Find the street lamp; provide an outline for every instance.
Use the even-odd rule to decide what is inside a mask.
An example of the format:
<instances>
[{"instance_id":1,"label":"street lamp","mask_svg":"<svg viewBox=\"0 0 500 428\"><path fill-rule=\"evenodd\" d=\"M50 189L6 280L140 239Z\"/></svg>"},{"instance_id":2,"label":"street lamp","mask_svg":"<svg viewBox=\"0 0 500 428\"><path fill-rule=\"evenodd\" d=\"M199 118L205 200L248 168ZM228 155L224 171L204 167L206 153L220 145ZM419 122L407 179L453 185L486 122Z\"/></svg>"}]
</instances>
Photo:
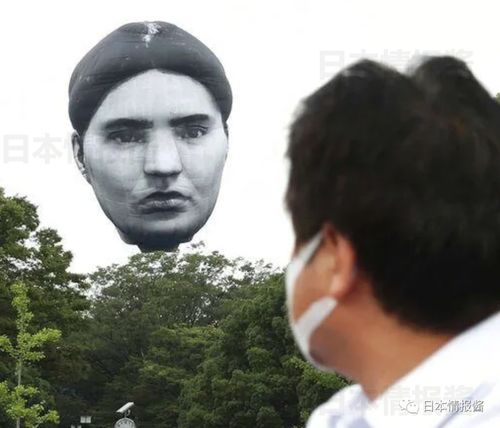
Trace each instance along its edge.
<instances>
[{"instance_id":1,"label":"street lamp","mask_svg":"<svg viewBox=\"0 0 500 428\"><path fill-rule=\"evenodd\" d=\"M119 409L116 411L122 415L122 418L118 420L115 424L114 428L136 428L135 422L131 419L128 418L128 417L130 413L130 409L134 406L134 402L128 402Z\"/></svg>"}]
</instances>

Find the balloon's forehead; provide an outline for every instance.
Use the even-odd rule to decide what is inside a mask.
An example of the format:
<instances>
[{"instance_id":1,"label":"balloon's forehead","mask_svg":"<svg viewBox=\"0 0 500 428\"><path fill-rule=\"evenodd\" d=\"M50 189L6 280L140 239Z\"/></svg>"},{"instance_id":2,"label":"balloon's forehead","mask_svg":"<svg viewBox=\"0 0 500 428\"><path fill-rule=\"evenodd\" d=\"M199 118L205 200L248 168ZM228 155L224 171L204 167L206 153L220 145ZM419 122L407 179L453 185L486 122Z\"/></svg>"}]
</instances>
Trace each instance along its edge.
<instances>
[{"instance_id":1,"label":"balloon's forehead","mask_svg":"<svg viewBox=\"0 0 500 428\"><path fill-rule=\"evenodd\" d=\"M219 111L211 94L202 84L189 76L157 70L148 70L125 81L111 91L104 100L94 116L98 116L102 120L115 117L168 115L173 114L199 114L216 115Z\"/></svg>"}]
</instances>

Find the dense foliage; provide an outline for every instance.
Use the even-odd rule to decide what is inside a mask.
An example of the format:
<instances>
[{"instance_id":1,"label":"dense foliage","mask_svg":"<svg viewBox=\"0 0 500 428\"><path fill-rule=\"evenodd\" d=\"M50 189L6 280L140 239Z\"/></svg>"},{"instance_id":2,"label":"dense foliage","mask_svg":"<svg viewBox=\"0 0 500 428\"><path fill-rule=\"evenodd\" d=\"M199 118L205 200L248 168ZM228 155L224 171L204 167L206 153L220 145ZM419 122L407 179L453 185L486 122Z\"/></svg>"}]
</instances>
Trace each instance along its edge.
<instances>
[{"instance_id":1,"label":"dense foliage","mask_svg":"<svg viewBox=\"0 0 500 428\"><path fill-rule=\"evenodd\" d=\"M63 334L58 342L46 345L45 359L25 369L25 382L37 387L48 406L58 411L62 428L79 422L79 415L88 414L93 416L91 427L110 427L117 418L115 411L127 401L136 402L132 415L139 428L168 427L253 427L302 427L311 410L347 383L341 377L316 371L303 360L296 349L287 324L282 271L260 262L251 263L241 259L229 259L217 252L207 252L201 243L179 252L138 254L130 258L129 263L101 268L84 278L69 272L71 254L63 250L56 231L40 228L35 207L23 198L6 196L0 192L0 333L12 338L16 335L11 285L21 280L26 285L34 318L33 329L56 328ZM0 381L15 383L15 362L7 355L0 355ZM0 426L15 426L6 413L0 409Z\"/></svg>"}]
</instances>

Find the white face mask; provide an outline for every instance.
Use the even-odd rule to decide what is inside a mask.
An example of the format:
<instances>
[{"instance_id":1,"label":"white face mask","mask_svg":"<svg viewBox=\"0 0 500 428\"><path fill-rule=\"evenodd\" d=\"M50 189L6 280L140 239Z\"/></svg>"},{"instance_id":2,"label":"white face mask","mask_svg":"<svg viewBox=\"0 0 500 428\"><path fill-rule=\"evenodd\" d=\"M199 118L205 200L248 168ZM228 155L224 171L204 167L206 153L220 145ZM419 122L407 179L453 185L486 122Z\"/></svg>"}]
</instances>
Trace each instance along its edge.
<instances>
[{"instance_id":1,"label":"white face mask","mask_svg":"<svg viewBox=\"0 0 500 428\"><path fill-rule=\"evenodd\" d=\"M317 329L331 313L336 306L337 302L334 298L327 296L313 302L297 321L293 321L293 299L297 280L304 268L310 260L322 241L322 235L320 231L305 245L291 261L286 270L286 281L287 303L289 314L289 320L295 340L305 358L314 365L319 368L325 370L330 370L320 365L311 355L310 350L310 341L313 334Z\"/></svg>"}]
</instances>

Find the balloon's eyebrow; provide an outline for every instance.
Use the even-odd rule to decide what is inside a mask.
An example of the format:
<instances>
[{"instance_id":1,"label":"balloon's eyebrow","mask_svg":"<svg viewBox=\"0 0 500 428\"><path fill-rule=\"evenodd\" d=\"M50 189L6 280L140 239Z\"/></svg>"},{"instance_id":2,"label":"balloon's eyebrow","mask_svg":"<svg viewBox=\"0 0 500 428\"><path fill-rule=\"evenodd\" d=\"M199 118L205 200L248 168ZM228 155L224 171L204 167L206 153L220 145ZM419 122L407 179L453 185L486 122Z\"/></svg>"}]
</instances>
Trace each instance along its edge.
<instances>
[{"instance_id":1,"label":"balloon's eyebrow","mask_svg":"<svg viewBox=\"0 0 500 428\"><path fill-rule=\"evenodd\" d=\"M137 129L150 129L154 127L154 121L140 118L117 118L115 119L110 119L103 124L104 131L112 131L118 129L128 128ZM193 114L189 115L183 115L167 119L169 126L174 127L185 125L200 123L207 123L212 121L212 117L207 114Z\"/></svg>"},{"instance_id":2,"label":"balloon's eyebrow","mask_svg":"<svg viewBox=\"0 0 500 428\"><path fill-rule=\"evenodd\" d=\"M149 129L153 127L153 121L148 120L144 119L122 118L116 118L118 119L113 119L106 122L103 127L104 130L109 131L124 128L145 129Z\"/></svg>"},{"instance_id":3,"label":"balloon's eyebrow","mask_svg":"<svg viewBox=\"0 0 500 428\"><path fill-rule=\"evenodd\" d=\"M173 127L189 124L196 123L208 122L211 121L211 117L209 115L205 114L193 114L191 115L181 116L172 118L168 120L169 125Z\"/></svg>"}]
</instances>

